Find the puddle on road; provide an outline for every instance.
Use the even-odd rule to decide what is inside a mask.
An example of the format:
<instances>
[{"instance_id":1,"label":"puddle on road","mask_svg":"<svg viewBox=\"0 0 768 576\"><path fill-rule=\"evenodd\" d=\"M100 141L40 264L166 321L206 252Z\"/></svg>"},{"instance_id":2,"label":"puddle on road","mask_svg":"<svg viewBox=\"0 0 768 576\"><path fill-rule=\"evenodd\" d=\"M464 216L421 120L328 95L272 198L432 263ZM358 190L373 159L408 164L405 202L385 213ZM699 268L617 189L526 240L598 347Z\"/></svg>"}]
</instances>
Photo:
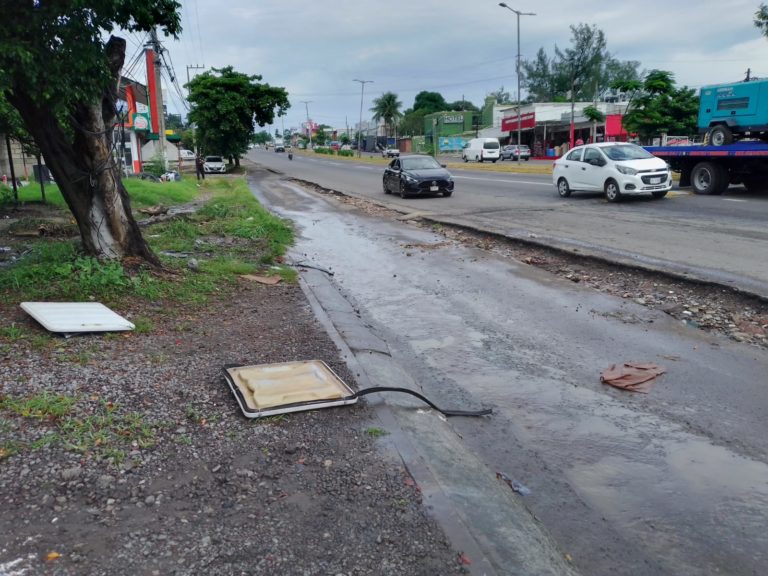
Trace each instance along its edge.
<instances>
[{"instance_id":1,"label":"puddle on road","mask_svg":"<svg viewBox=\"0 0 768 576\"><path fill-rule=\"evenodd\" d=\"M716 377L710 374L719 361L725 375L736 360L716 349L694 358L692 350L706 345L684 341L668 321L626 323L614 318L627 304L599 294L569 291L544 273L513 263L497 261L488 267L486 257L456 245L404 255L404 246L445 241L429 232L377 220L364 223L327 210L324 199L303 199L305 210L283 212L303 230L295 248L318 266L334 268L335 278L375 322L403 342L434 375L434 380L451 380L503 413L514 425L515 435L534 448L554 471L560 469L580 496L601 512L624 537L655 556L675 574L755 573L768 564L768 467L693 434L683 426L650 411L654 401L664 405L662 390L683 376L690 381ZM658 393L650 399L605 392L596 381L599 368L608 365L619 347L622 355L646 358L678 357L672 372L657 381ZM667 401L680 414L692 408L684 402Z\"/></svg>"}]
</instances>

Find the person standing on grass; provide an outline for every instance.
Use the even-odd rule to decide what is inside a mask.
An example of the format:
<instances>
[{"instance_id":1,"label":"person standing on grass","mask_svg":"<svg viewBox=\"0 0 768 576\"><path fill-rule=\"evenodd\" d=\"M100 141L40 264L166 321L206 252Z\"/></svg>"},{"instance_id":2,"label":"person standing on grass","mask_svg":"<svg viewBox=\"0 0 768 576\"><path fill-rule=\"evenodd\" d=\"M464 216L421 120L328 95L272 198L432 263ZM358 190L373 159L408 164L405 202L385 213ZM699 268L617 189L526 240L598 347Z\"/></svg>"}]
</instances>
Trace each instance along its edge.
<instances>
[{"instance_id":1,"label":"person standing on grass","mask_svg":"<svg viewBox=\"0 0 768 576\"><path fill-rule=\"evenodd\" d=\"M204 163L203 158L198 154L196 157L195 162L196 174L197 180L205 180Z\"/></svg>"}]
</instances>

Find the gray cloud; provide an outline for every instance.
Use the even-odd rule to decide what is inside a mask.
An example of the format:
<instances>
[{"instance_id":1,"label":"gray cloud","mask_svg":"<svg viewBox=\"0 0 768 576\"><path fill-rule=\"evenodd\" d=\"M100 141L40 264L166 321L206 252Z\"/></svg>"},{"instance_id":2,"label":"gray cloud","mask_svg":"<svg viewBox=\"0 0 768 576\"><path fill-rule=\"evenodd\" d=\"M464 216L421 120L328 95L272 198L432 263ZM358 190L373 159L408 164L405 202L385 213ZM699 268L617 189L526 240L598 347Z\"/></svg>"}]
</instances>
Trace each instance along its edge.
<instances>
[{"instance_id":1,"label":"gray cloud","mask_svg":"<svg viewBox=\"0 0 768 576\"><path fill-rule=\"evenodd\" d=\"M203 64L208 67L232 66L240 72L262 75L265 82L288 88L293 106L285 120L286 127L298 125L306 116L302 100L311 100L310 114L316 121L337 126L358 121L360 86L353 78L375 80L367 86L364 116L368 116L372 98L389 89L397 93L407 108L420 90L437 90L450 101L465 98L479 105L486 94L502 85L512 92L516 86L515 68L516 38L516 17L492 0L271 0L183 0L183 34L179 41L166 40L179 78L186 79L186 65ZM591 0L581 3L562 0L518 1L507 2L514 8L538 13L521 19L521 51L524 58L532 58L540 47L553 54L555 44L563 48L569 44L571 24L592 23L605 32L610 52L622 60L639 60L643 69L658 68L673 71L678 82L692 87L740 79L749 66L755 74L768 76L768 42L751 23L760 2L756 0L646 0L642 3L611 0Z\"/></svg>"}]
</instances>

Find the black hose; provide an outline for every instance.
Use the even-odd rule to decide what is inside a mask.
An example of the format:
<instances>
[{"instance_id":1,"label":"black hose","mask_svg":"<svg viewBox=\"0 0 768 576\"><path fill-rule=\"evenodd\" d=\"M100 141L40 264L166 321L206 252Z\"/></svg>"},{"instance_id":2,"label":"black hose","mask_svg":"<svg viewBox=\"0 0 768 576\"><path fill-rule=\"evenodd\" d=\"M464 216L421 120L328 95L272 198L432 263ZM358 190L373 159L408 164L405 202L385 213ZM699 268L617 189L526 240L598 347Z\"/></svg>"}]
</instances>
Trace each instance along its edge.
<instances>
[{"instance_id":1,"label":"black hose","mask_svg":"<svg viewBox=\"0 0 768 576\"><path fill-rule=\"evenodd\" d=\"M368 394L382 392L400 392L409 394L418 398L442 414L447 417L458 416L475 417L489 415L493 412L491 408L476 411L444 410L437 406L423 395L410 389L397 387L372 387L357 391L351 398L358 398Z\"/></svg>"}]
</instances>

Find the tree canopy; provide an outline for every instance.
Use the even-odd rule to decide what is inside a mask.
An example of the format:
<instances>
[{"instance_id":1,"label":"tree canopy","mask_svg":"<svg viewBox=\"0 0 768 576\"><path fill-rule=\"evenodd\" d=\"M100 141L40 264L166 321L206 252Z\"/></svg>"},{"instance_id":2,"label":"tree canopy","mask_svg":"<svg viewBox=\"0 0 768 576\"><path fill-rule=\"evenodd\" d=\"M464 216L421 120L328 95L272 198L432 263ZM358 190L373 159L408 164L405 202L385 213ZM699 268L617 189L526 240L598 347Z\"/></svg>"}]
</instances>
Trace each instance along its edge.
<instances>
[{"instance_id":1,"label":"tree canopy","mask_svg":"<svg viewBox=\"0 0 768 576\"><path fill-rule=\"evenodd\" d=\"M499 105L512 103L510 93L504 89L504 86L501 86L498 90L489 92L487 96L491 97L492 96Z\"/></svg>"},{"instance_id":2,"label":"tree canopy","mask_svg":"<svg viewBox=\"0 0 768 576\"><path fill-rule=\"evenodd\" d=\"M589 100L604 95L613 83L620 81L640 80L639 62L617 60L608 51L604 33L593 26L581 24L570 28L572 32L571 46L563 51L555 47L554 55L550 57L543 47L539 49L534 59L522 61L522 68L529 101L562 102L570 100L569 95L572 91L574 100Z\"/></svg>"},{"instance_id":3,"label":"tree canopy","mask_svg":"<svg viewBox=\"0 0 768 576\"><path fill-rule=\"evenodd\" d=\"M220 69L214 69L198 75L187 84L191 108L189 119L197 125L197 144L207 153L214 153L234 158L237 165L240 157L246 151L254 133L254 123L263 126L274 121L276 110L278 116L282 115L290 106L286 89L259 82L263 77L256 75L250 76L236 71L231 66Z\"/></svg>"},{"instance_id":4,"label":"tree canopy","mask_svg":"<svg viewBox=\"0 0 768 576\"><path fill-rule=\"evenodd\" d=\"M754 24L761 32L764 36L768 37L768 6L762 2L756 12L754 18Z\"/></svg>"},{"instance_id":5,"label":"tree canopy","mask_svg":"<svg viewBox=\"0 0 768 576\"><path fill-rule=\"evenodd\" d=\"M422 111L424 115L449 110L449 106L442 95L437 92L421 91L416 95L412 109L412 111Z\"/></svg>"},{"instance_id":6,"label":"tree canopy","mask_svg":"<svg viewBox=\"0 0 768 576\"><path fill-rule=\"evenodd\" d=\"M394 125L395 121L400 119L402 116L401 108L402 104L395 93L391 92L385 92L380 97L373 99L373 106L370 110L374 113L372 118L376 121L383 120L387 127L388 133L391 133L391 129Z\"/></svg>"},{"instance_id":7,"label":"tree canopy","mask_svg":"<svg viewBox=\"0 0 768 576\"><path fill-rule=\"evenodd\" d=\"M623 120L624 128L631 133L635 133L644 141L649 141L663 132L668 134L683 135L695 134L697 129L698 99L694 90L686 87L679 88L675 86L674 76L671 72L659 70L651 70L646 76L639 88L632 96Z\"/></svg>"}]
</instances>

